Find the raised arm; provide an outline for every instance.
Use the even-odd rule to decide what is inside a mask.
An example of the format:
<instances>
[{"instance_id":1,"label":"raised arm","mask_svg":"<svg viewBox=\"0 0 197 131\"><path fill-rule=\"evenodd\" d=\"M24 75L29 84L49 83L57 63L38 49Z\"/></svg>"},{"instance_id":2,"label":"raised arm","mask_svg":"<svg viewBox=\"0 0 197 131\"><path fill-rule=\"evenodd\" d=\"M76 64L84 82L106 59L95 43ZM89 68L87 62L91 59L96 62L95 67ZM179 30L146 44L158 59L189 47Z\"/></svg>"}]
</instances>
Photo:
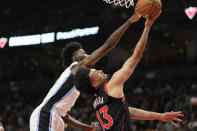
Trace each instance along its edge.
<instances>
[{"instance_id":1,"label":"raised arm","mask_svg":"<svg viewBox=\"0 0 197 131\"><path fill-rule=\"evenodd\" d=\"M122 86L125 82L132 74L135 68L139 62L142 57L147 40L150 28L151 27L145 27L142 35L135 48L133 53L131 57L129 57L125 63L123 65L121 69L114 73L114 75L113 75L111 80L109 81L113 81L115 87L116 86L120 86L118 85Z\"/></svg>"},{"instance_id":2,"label":"raised arm","mask_svg":"<svg viewBox=\"0 0 197 131\"><path fill-rule=\"evenodd\" d=\"M85 124L79 121L78 121L69 115L66 115L66 116L62 118L67 125L68 123L68 125L82 130L89 131L96 131L97 128L99 124L96 122L94 122L90 125Z\"/></svg>"},{"instance_id":3,"label":"raised arm","mask_svg":"<svg viewBox=\"0 0 197 131\"><path fill-rule=\"evenodd\" d=\"M117 44L121 38L122 36L128 28L132 23L137 21L140 17L139 16L134 14L131 18L130 18L121 26L114 32L113 32L103 45L92 53L91 55L87 56L84 60L79 63L80 66L83 66L88 67L94 64L100 59L108 52L117 45Z\"/></svg>"},{"instance_id":4,"label":"raised arm","mask_svg":"<svg viewBox=\"0 0 197 131\"><path fill-rule=\"evenodd\" d=\"M173 112L159 113L147 111L140 109L129 107L130 116L132 119L143 120L159 120L164 122L168 122L175 126L176 126L178 125L173 122L175 121L182 122L182 120L176 117L181 117L185 116L181 113L183 112Z\"/></svg>"},{"instance_id":5,"label":"raised arm","mask_svg":"<svg viewBox=\"0 0 197 131\"><path fill-rule=\"evenodd\" d=\"M137 44L131 57L129 57L127 61L123 64L122 68L116 72L114 74L109 82L110 88L115 91L111 91L113 92L117 92L115 94L119 94L118 92L122 92L122 88L121 88L125 82L132 74L135 68L139 62L142 57L147 41L148 36L150 29L150 28L154 22L158 17L161 14L159 13L158 15L152 18L147 18L145 25L145 27L141 37Z\"/></svg>"}]
</instances>

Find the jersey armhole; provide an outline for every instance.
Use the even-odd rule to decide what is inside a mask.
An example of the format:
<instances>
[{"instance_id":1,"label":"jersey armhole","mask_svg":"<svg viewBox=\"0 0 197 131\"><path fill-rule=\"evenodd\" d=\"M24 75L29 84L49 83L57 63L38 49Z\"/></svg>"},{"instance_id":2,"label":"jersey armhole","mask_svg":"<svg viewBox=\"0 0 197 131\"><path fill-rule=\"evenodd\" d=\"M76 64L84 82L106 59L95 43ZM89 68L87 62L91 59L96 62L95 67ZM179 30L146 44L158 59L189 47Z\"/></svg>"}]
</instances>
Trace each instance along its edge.
<instances>
[{"instance_id":1,"label":"jersey armhole","mask_svg":"<svg viewBox=\"0 0 197 131\"><path fill-rule=\"evenodd\" d=\"M104 90L107 95L108 95L107 88L107 83L108 85L107 81L104 86ZM125 102L125 94L123 98L121 98L121 99L124 104Z\"/></svg>"},{"instance_id":2,"label":"jersey armhole","mask_svg":"<svg viewBox=\"0 0 197 131\"><path fill-rule=\"evenodd\" d=\"M108 94L107 91L107 81L104 86L104 90L106 94Z\"/></svg>"}]
</instances>

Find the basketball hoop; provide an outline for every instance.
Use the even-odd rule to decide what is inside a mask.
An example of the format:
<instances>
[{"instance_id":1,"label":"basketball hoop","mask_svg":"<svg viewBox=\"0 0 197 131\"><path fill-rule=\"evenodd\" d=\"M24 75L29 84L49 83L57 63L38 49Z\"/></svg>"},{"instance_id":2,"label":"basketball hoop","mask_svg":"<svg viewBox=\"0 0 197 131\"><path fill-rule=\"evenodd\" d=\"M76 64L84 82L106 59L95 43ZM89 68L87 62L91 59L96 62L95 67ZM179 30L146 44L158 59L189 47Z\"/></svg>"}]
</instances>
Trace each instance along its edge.
<instances>
[{"instance_id":1,"label":"basketball hoop","mask_svg":"<svg viewBox=\"0 0 197 131\"><path fill-rule=\"evenodd\" d=\"M126 6L124 7L129 8L131 5L134 6L134 0L102 0L109 4L119 5L122 6Z\"/></svg>"}]
</instances>

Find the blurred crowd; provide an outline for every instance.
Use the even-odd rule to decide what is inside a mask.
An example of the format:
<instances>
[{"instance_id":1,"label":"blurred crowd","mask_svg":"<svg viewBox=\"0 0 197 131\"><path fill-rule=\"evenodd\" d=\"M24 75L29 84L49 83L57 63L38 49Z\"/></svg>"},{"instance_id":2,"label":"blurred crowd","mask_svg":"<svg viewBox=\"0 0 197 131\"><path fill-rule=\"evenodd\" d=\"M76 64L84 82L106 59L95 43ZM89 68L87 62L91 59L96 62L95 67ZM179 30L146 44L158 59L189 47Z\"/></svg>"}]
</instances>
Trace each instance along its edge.
<instances>
[{"instance_id":1,"label":"blurred crowd","mask_svg":"<svg viewBox=\"0 0 197 131\"><path fill-rule=\"evenodd\" d=\"M159 61L151 65L147 64L144 60L140 62L131 78L125 83L124 92L130 106L150 111L158 112L162 113L172 111L182 111L184 114L183 122L179 124L178 129L169 124L157 121L146 121L132 120L131 125L133 131L197 131L197 105L191 105L190 100L192 96L197 96L197 61L195 60L191 62L190 61L177 60ZM51 87L52 87L56 80L63 70L59 59L50 61L51 58L45 58L38 53L39 59L35 58L29 59L25 57L19 57L1 58L2 63L1 66L6 68L0 68L1 75L0 80L0 119L6 131L29 131L29 120L32 112L42 101ZM89 124L93 121L97 121L92 104L93 98L90 98L81 94L75 105L70 112L71 116L84 123ZM122 66L123 61L122 58L117 59L113 59L114 55L112 54L106 57L105 57L94 66L98 69L102 69L106 72L111 74ZM78 130L68 126L67 131L78 131ZM124 56L124 53L119 55ZM2 70L4 69L11 69L9 70Z\"/></svg>"},{"instance_id":2,"label":"blurred crowd","mask_svg":"<svg viewBox=\"0 0 197 131\"><path fill-rule=\"evenodd\" d=\"M125 94L128 100L129 105L134 107L157 112L181 111L185 114L183 121L178 128L174 128L173 126L169 124L156 121L146 121L132 120L131 123L133 131L197 131L197 113L195 107L190 104L190 100L191 96L197 93L197 77L195 76L193 77L182 77L172 78L170 81L153 79L140 80L129 80L125 85ZM31 113L37 105L39 105L45 96L50 87L47 85L41 85L37 87L32 87L27 84L23 85L12 82L6 88L6 85L0 89L0 120L3 124L6 131L29 131L29 120ZM93 121L96 121L94 110L92 104L92 100L88 96L81 95L72 109L70 114L77 119L85 123L89 124ZM76 131L78 130L68 127L67 131ZM31 85L36 86L32 83Z\"/></svg>"}]
</instances>

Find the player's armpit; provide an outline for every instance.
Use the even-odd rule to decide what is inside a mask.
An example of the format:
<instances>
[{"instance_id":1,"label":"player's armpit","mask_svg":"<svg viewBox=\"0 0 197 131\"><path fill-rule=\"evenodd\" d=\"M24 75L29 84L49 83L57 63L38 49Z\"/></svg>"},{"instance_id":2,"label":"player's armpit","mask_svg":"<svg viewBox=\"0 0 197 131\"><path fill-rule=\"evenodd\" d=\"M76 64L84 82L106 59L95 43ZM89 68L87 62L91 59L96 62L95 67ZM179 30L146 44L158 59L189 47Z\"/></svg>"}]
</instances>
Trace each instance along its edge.
<instances>
[{"instance_id":1,"label":"player's armpit","mask_svg":"<svg viewBox=\"0 0 197 131\"><path fill-rule=\"evenodd\" d=\"M122 87L124 84L129 78L132 74L135 69L136 65L137 65L141 58L142 57L137 57L134 55L132 55L124 64L122 68L113 74L113 75L110 81L108 82L111 84L116 87Z\"/></svg>"},{"instance_id":2,"label":"player's armpit","mask_svg":"<svg viewBox=\"0 0 197 131\"><path fill-rule=\"evenodd\" d=\"M110 80L107 85L107 89L108 95L109 95L116 98L120 98L124 97L123 89L124 85L123 87L125 81L127 80L129 74L128 73L123 71L124 70L120 70L116 72L115 72Z\"/></svg>"}]
</instances>

